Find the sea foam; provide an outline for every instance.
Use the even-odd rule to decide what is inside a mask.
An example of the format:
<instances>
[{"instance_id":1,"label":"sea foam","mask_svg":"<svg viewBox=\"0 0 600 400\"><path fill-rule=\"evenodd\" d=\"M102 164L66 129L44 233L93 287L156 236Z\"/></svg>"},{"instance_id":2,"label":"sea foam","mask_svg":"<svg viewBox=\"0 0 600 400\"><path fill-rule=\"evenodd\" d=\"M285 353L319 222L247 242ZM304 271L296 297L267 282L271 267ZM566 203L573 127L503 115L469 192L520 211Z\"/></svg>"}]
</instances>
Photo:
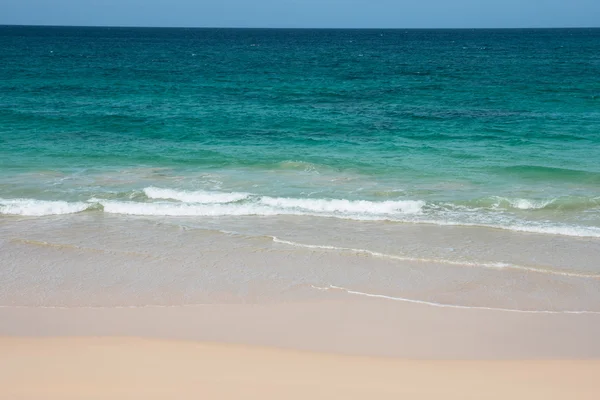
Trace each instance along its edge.
<instances>
[{"instance_id":1,"label":"sea foam","mask_svg":"<svg viewBox=\"0 0 600 400\"><path fill-rule=\"evenodd\" d=\"M56 215L77 213L85 210L91 207L90 203L78 202L54 201L50 201L31 199L0 199L0 214L9 215L36 216Z\"/></svg>"},{"instance_id":2,"label":"sea foam","mask_svg":"<svg viewBox=\"0 0 600 400\"><path fill-rule=\"evenodd\" d=\"M469 310L482 310L531 314L600 314L600 311L590 310L533 310L513 308L492 307L484 306L474 306L436 302L381 294L371 293L348 289L348 288L332 285L325 287L321 287L312 285L312 288L321 291L331 291L329 290L340 291L352 295L402 302L442 308L449 308Z\"/></svg>"},{"instance_id":3,"label":"sea foam","mask_svg":"<svg viewBox=\"0 0 600 400\"><path fill-rule=\"evenodd\" d=\"M152 187L148 187L142 190L146 196L151 199L168 199L191 203L203 203L203 204L236 202L250 197L248 193L240 193L234 192L230 193L201 191L185 191Z\"/></svg>"},{"instance_id":4,"label":"sea foam","mask_svg":"<svg viewBox=\"0 0 600 400\"><path fill-rule=\"evenodd\" d=\"M282 215L328 217L355 220L384 220L403 223L484 227L531 233L585 237L600 237L600 226L568 224L557 222L528 220L506 214L503 210L493 211L486 207L471 207L462 205L427 203L421 200L391 200L379 201L321 198L304 198L263 196L240 192L188 191L160 188L152 186L142 189L148 201L143 201L91 198L86 202L74 202L31 199L0 199L0 214L7 215L39 216L50 215L71 214L93 209L113 214L149 216L271 216ZM524 199L510 199L497 197L495 201L502 202L505 209L511 201L513 208L524 210L534 210L558 204L559 200L536 201Z\"/></svg>"},{"instance_id":5,"label":"sea foam","mask_svg":"<svg viewBox=\"0 0 600 400\"><path fill-rule=\"evenodd\" d=\"M380 215L385 214L402 213L413 214L420 213L426 202L420 201L407 200L399 201L384 201L378 202L362 200L357 200L353 201L349 200L325 199L307 199L262 197L259 203L279 209L295 209L318 213L322 212L327 213L346 213L369 214Z\"/></svg>"},{"instance_id":6,"label":"sea foam","mask_svg":"<svg viewBox=\"0 0 600 400\"><path fill-rule=\"evenodd\" d=\"M534 267L501 262L469 261L460 261L435 258L421 258L383 253L366 249L343 247L328 245L321 245L307 244L286 240L271 236L274 243L277 243L302 248L328 250L343 252L349 252L371 256L377 258L381 258L399 261L414 262L418 262L449 265L462 267L496 269L508 269L517 270L541 274L555 275L582 278L600 279L600 274L589 274L558 270L549 268Z\"/></svg>"},{"instance_id":7,"label":"sea foam","mask_svg":"<svg viewBox=\"0 0 600 400\"><path fill-rule=\"evenodd\" d=\"M289 198L285 197L253 196L248 193L234 192L186 191L153 187L148 187L142 190L149 199L166 200L174 200L186 203L212 204L233 203L249 199L251 203L280 210L289 210L293 209L319 213L351 213L368 214L419 213L426 202L421 201L408 200L390 201L378 201L335 199Z\"/></svg>"},{"instance_id":8,"label":"sea foam","mask_svg":"<svg viewBox=\"0 0 600 400\"><path fill-rule=\"evenodd\" d=\"M105 212L110 213L136 215L192 216L224 216L261 215L265 216L274 215L293 215L328 216L355 219L365 219L381 217L394 213L416 213L420 212L422 205L416 202L381 202L335 200L313 200L282 198L272 198L264 197L245 202L215 203L207 203L159 202L145 203L129 201L112 201L97 199L91 199L90 201L100 203L103 207Z\"/></svg>"},{"instance_id":9,"label":"sea foam","mask_svg":"<svg viewBox=\"0 0 600 400\"><path fill-rule=\"evenodd\" d=\"M496 197L493 206L495 208L512 208L522 210L533 210L542 209L554 203L556 199L543 200L539 200L520 198L514 198Z\"/></svg>"},{"instance_id":10,"label":"sea foam","mask_svg":"<svg viewBox=\"0 0 600 400\"><path fill-rule=\"evenodd\" d=\"M94 199L103 206L104 212L115 214L150 216L229 216L262 215L266 216L279 214L276 210L266 207L254 204L200 204L178 203L148 203L121 201L106 201Z\"/></svg>"}]
</instances>

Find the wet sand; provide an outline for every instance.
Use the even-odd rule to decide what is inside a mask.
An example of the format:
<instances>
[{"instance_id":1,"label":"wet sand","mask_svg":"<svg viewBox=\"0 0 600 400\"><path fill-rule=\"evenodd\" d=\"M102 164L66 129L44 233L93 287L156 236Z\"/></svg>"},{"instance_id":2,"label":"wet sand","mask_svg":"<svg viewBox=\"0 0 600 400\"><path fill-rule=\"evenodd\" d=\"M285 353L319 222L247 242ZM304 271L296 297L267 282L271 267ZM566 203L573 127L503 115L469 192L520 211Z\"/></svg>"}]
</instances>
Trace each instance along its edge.
<instances>
[{"instance_id":1,"label":"wet sand","mask_svg":"<svg viewBox=\"0 0 600 400\"><path fill-rule=\"evenodd\" d=\"M178 340L202 341L286 348L298 350L349 355L419 359L600 359L600 314L533 314L484 310L444 308L376 299L348 297L340 300L265 304L208 304L200 306L99 308L0 308L0 336L24 337L89 336L131 336Z\"/></svg>"},{"instance_id":2,"label":"wet sand","mask_svg":"<svg viewBox=\"0 0 600 400\"><path fill-rule=\"evenodd\" d=\"M600 394L600 385L597 378L600 371L600 361L430 361L336 355L257 347L228 345L200 342L154 340L138 338L93 338L72 337L68 338L0 338L0 397L7 399L133 399L203 398L226 399L301 399L312 398L357 399L396 399L400 398L423 399L566 399L597 399Z\"/></svg>"}]
</instances>

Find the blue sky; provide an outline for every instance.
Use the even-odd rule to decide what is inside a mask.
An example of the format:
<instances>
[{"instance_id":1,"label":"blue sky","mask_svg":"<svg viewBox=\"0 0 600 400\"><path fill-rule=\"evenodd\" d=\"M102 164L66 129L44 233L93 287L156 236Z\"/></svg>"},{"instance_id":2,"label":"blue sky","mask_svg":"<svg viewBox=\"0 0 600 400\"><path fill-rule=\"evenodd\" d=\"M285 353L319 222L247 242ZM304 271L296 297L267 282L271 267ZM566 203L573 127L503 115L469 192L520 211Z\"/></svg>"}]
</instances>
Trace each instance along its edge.
<instances>
[{"instance_id":1,"label":"blue sky","mask_svg":"<svg viewBox=\"0 0 600 400\"><path fill-rule=\"evenodd\" d=\"M176 26L199 27L330 27L353 28L378 27L397 28L429 28L444 27L453 28L502 27L553 27L600 26L600 0L0 0L0 24L80 25L121 26Z\"/></svg>"}]
</instances>

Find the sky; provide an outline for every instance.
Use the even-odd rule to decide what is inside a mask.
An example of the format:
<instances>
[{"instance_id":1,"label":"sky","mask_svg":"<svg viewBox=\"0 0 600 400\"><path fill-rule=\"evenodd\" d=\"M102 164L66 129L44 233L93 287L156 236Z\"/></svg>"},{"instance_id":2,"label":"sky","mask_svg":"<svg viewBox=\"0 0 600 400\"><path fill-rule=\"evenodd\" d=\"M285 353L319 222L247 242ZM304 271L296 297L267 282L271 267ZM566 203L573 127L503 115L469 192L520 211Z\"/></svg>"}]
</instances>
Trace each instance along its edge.
<instances>
[{"instance_id":1,"label":"sky","mask_svg":"<svg viewBox=\"0 0 600 400\"><path fill-rule=\"evenodd\" d=\"M600 0L0 0L0 24L102 26L226 27L343 28L505 28L528 27L600 27Z\"/></svg>"}]
</instances>

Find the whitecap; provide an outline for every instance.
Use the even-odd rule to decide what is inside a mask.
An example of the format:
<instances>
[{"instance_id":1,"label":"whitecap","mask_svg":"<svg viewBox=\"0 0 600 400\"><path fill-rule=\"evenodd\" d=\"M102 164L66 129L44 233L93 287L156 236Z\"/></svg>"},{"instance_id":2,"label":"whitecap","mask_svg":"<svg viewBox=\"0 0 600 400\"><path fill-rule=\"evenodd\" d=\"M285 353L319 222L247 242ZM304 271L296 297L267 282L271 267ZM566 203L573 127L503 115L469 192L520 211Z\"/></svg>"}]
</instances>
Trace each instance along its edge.
<instances>
[{"instance_id":1,"label":"whitecap","mask_svg":"<svg viewBox=\"0 0 600 400\"><path fill-rule=\"evenodd\" d=\"M500 208L506 205L510 208L518 209L523 210L533 210L542 209L554 203L556 199L545 199L539 200L520 198L514 198L516 199L501 197L495 197L496 201L493 206L496 208Z\"/></svg>"},{"instance_id":2,"label":"whitecap","mask_svg":"<svg viewBox=\"0 0 600 400\"><path fill-rule=\"evenodd\" d=\"M230 192L231 193L223 192L197 191L188 191L169 189L154 187L148 187L142 190L146 196L151 199L166 199L175 200L188 203L200 203L207 204L235 202L246 199L250 196L248 193Z\"/></svg>"},{"instance_id":3,"label":"whitecap","mask_svg":"<svg viewBox=\"0 0 600 400\"><path fill-rule=\"evenodd\" d=\"M392 201L383 201L379 202L363 200L325 199L306 199L292 198L270 197L262 197L259 203L272 207L283 209L294 209L319 213L351 213L373 215L380 215L400 213L409 214L419 214L426 202L422 201L406 200Z\"/></svg>"},{"instance_id":4,"label":"whitecap","mask_svg":"<svg viewBox=\"0 0 600 400\"><path fill-rule=\"evenodd\" d=\"M106 213L130 215L151 216L233 216L256 215L276 215L277 211L270 208L254 204L200 204L178 203L171 203L161 202L147 203L120 201L108 201L98 200Z\"/></svg>"},{"instance_id":5,"label":"whitecap","mask_svg":"<svg viewBox=\"0 0 600 400\"><path fill-rule=\"evenodd\" d=\"M56 215L77 213L85 210L91 207L90 203L78 202L54 201L50 201L31 199L22 198L18 199L0 199L0 214L9 215L36 216Z\"/></svg>"}]
</instances>

